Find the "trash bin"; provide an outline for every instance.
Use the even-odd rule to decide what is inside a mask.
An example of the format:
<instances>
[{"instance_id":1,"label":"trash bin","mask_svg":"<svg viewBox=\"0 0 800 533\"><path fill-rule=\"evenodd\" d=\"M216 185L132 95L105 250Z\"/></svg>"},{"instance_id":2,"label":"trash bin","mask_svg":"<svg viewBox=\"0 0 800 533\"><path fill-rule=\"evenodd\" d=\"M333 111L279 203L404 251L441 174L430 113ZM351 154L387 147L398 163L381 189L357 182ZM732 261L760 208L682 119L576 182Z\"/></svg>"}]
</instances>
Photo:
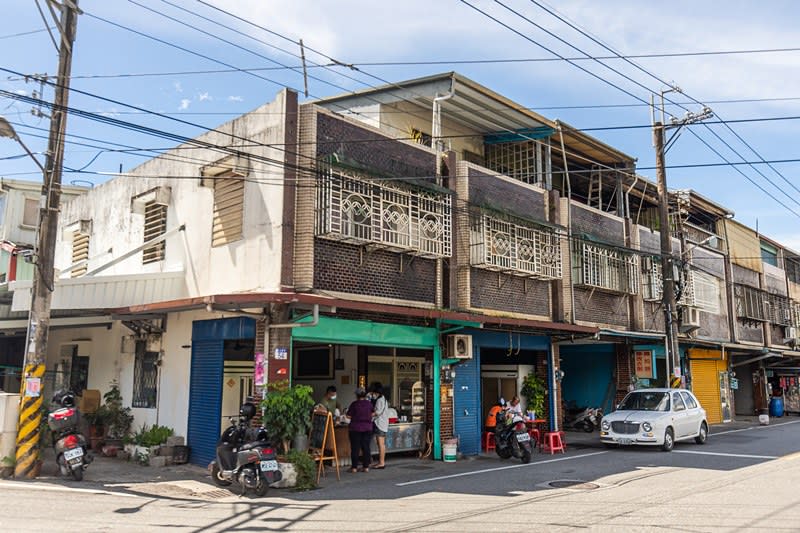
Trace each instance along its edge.
<instances>
[{"instance_id":1,"label":"trash bin","mask_svg":"<svg viewBox=\"0 0 800 533\"><path fill-rule=\"evenodd\" d=\"M777 417L782 417L784 413L784 401L782 396L775 396L771 398L769 406L769 412L770 416Z\"/></svg>"},{"instance_id":2,"label":"trash bin","mask_svg":"<svg viewBox=\"0 0 800 533\"><path fill-rule=\"evenodd\" d=\"M759 421L760 425L769 425L769 410L765 408L763 408L759 410Z\"/></svg>"}]
</instances>

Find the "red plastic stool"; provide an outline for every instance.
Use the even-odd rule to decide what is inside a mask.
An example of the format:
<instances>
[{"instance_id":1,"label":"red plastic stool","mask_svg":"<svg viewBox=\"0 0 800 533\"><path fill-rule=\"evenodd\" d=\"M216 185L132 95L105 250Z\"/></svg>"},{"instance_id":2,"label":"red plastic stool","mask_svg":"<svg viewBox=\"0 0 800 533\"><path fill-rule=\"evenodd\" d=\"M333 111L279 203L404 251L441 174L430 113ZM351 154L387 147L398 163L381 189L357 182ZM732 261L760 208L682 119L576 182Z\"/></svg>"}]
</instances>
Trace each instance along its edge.
<instances>
[{"instance_id":1,"label":"red plastic stool","mask_svg":"<svg viewBox=\"0 0 800 533\"><path fill-rule=\"evenodd\" d=\"M482 440L482 449L486 452L491 450L495 450L495 438L493 432L484 432Z\"/></svg>"},{"instance_id":2,"label":"red plastic stool","mask_svg":"<svg viewBox=\"0 0 800 533\"><path fill-rule=\"evenodd\" d=\"M564 451L567 449L566 435L564 431L559 431L560 438L561 440L561 444Z\"/></svg>"},{"instance_id":3,"label":"red plastic stool","mask_svg":"<svg viewBox=\"0 0 800 533\"><path fill-rule=\"evenodd\" d=\"M539 445L541 436L539 430L535 428L528 429L528 433L532 441L532 447L536 447Z\"/></svg>"},{"instance_id":4,"label":"red plastic stool","mask_svg":"<svg viewBox=\"0 0 800 533\"><path fill-rule=\"evenodd\" d=\"M551 455L558 451L565 454L565 447L562 440L561 435L562 432L546 432L544 438L545 443L544 446L544 453L549 451Z\"/></svg>"}]
</instances>

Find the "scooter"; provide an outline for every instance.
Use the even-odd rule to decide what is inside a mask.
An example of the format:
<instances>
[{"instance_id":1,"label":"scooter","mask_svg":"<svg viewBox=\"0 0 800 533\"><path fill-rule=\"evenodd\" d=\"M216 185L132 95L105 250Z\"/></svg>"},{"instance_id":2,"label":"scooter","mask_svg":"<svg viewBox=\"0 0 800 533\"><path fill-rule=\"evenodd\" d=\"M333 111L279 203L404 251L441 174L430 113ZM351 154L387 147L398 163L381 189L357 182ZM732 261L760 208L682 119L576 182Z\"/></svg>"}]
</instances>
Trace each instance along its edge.
<instances>
[{"instance_id":1,"label":"scooter","mask_svg":"<svg viewBox=\"0 0 800 533\"><path fill-rule=\"evenodd\" d=\"M531 439L526 427L524 420L517 412L509 419L507 411L499 411L496 416L495 437L495 448L496 452L501 458L506 459L513 457L520 458L523 463L529 463L532 455Z\"/></svg>"},{"instance_id":2,"label":"scooter","mask_svg":"<svg viewBox=\"0 0 800 533\"><path fill-rule=\"evenodd\" d=\"M76 481L82 481L84 471L93 460L93 456L89 451L85 437L79 431L80 412L76 407L74 395L70 392L61 391L54 396L52 402L53 409L48 415L48 426L52 432L53 444L60 475L66 476L70 473Z\"/></svg>"},{"instance_id":3,"label":"scooter","mask_svg":"<svg viewBox=\"0 0 800 533\"><path fill-rule=\"evenodd\" d=\"M580 409L565 410L564 423L564 428L569 429L582 430L588 433L592 432L599 427L602 417L602 410L598 408L593 408L585 407Z\"/></svg>"},{"instance_id":4,"label":"scooter","mask_svg":"<svg viewBox=\"0 0 800 533\"><path fill-rule=\"evenodd\" d=\"M274 448L268 440L266 429L262 427L252 428L250 422L257 412L253 403L244 403L240 409L238 421L231 416L231 426L224 430L217 444L216 451L216 459L209 465L212 479L217 486L226 487L236 482L241 488L241 496L251 489L258 498L266 495L270 484L282 479L282 474L279 469Z\"/></svg>"}]
</instances>

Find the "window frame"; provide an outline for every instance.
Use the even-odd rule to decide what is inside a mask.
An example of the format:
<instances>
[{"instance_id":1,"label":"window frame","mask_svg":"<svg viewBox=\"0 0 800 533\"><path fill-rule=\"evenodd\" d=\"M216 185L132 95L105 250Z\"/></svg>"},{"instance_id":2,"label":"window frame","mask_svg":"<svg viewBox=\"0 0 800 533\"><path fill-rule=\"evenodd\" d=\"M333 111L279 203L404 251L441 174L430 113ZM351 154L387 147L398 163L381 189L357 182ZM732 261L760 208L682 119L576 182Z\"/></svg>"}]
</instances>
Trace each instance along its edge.
<instances>
[{"instance_id":1,"label":"window frame","mask_svg":"<svg viewBox=\"0 0 800 533\"><path fill-rule=\"evenodd\" d=\"M35 228L39 225L40 213L40 200L36 198L23 197L23 209L22 218L20 222L20 226L26 228ZM36 219L32 222L26 221L29 215L33 216ZM29 205L33 205L32 214L29 210Z\"/></svg>"},{"instance_id":2,"label":"window frame","mask_svg":"<svg viewBox=\"0 0 800 533\"><path fill-rule=\"evenodd\" d=\"M137 341L134 362L134 370L131 407L135 408L154 409L158 407L159 371L159 359L160 353L146 350L145 342L141 341ZM141 374L146 371L146 376ZM145 369L145 364L149 367Z\"/></svg>"}]
</instances>

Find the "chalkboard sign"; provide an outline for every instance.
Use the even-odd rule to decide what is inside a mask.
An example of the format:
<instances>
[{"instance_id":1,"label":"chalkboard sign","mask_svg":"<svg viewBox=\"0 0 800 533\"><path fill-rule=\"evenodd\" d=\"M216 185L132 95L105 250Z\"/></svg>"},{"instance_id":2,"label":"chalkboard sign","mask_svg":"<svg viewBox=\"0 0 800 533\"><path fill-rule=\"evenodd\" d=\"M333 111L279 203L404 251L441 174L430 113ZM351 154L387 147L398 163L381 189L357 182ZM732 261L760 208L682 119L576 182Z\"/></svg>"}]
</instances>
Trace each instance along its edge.
<instances>
[{"instance_id":1,"label":"chalkboard sign","mask_svg":"<svg viewBox=\"0 0 800 533\"><path fill-rule=\"evenodd\" d=\"M315 412L312 416L312 425L309 440L309 446L313 449L321 449L324 444L328 418L329 413L327 412Z\"/></svg>"}]
</instances>

